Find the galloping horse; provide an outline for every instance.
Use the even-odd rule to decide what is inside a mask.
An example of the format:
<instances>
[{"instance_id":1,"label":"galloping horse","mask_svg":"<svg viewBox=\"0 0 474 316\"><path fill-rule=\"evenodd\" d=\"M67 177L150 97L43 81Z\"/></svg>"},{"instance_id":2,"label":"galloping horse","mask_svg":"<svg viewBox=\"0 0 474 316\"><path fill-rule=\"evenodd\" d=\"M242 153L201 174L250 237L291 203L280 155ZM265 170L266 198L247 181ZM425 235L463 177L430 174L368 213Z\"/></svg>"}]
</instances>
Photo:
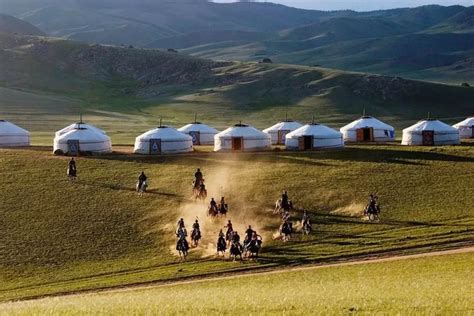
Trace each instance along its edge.
<instances>
[{"instance_id":1,"label":"galloping horse","mask_svg":"<svg viewBox=\"0 0 474 316\"><path fill-rule=\"evenodd\" d=\"M176 249L177 250L182 261L185 261L188 254L189 248L188 242L187 242L186 238L179 238L177 242Z\"/></svg>"},{"instance_id":2,"label":"galloping horse","mask_svg":"<svg viewBox=\"0 0 474 316\"><path fill-rule=\"evenodd\" d=\"M224 236L219 236L217 243L217 254L219 257L219 253L222 253L222 256L224 256L227 249L227 244L225 239Z\"/></svg>"},{"instance_id":3,"label":"galloping horse","mask_svg":"<svg viewBox=\"0 0 474 316\"><path fill-rule=\"evenodd\" d=\"M262 237L259 235L257 235L257 239L256 240L252 240L244 247L245 249L245 257L250 258L258 259L258 255L260 250L262 246L262 241L263 243Z\"/></svg>"},{"instance_id":4,"label":"galloping horse","mask_svg":"<svg viewBox=\"0 0 474 316\"><path fill-rule=\"evenodd\" d=\"M197 180L193 181L193 197L195 200L199 200L197 199L204 201L207 197L207 191L204 187L203 189L203 183L204 179L203 178L200 182L196 181Z\"/></svg>"},{"instance_id":5,"label":"galloping horse","mask_svg":"<svg viewBox=\"0 0 474 316\"><path fill-rule=\"evenodd\" d=\"M191 234L191 238L192 244L193 247L197 247L200 239L202 238L201 233L199 228L194 228Z\"/></svg>"},{"instance_id":6,"label":"galloping horse","mask_svg":"<svg viewBox=\"0 0 474 316\"><path fill-rule=\"evenodd\" d=\"M285 222L281 225L280 230L280 235L283 241L285 242L290 240L293 230L292 223L288 222Z\"/></svg>"},{"instance_id":7,"label":"galloping horse","mask_svg":"<svg viewBox=\"0 0 474 316\"><path fill-rule=\"evenodd\" d=\"M243 249L242 245L238 242L232 241L230 249L230 257L233 258L233 262L234 261L238 258L236 257L240 257L240 261L243 261L242 255L243 251Z\"/></svg>"},{"instance_id":8,"label":"galloping horse","mask_svg":"<svg viewBox=\"0 0 474 316\"><path fill-rule=\"evenodd\" d=\"M281 212L289 211L293 210L293 205L291 200L288 200L288 202L285 206L282 200L282 198L279 198L275 203L275 205L274 214L283 213Z\"/></svg>"},{"instance_id":9,"label":"galloping horse","mask_svg":"<svg viewBox=\"0 0 474 316\"><path fill-rule=\"evenodd\" d=\"M146 193L148 186L147 181L143 181L142 185L141 186L140 188L139 182L137 182L136 187L136 191L138 192L139 196L141 196L145 193Z\"/></svg>"}]
</instances>

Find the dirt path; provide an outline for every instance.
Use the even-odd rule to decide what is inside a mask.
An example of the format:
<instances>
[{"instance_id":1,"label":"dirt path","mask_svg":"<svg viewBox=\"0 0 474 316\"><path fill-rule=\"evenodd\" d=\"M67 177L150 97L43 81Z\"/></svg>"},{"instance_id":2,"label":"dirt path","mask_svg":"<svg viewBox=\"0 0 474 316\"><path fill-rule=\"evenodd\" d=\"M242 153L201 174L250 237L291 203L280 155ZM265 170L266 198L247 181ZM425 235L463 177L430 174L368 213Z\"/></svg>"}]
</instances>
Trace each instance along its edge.
<instances>
[{"instance_id":1,"label":"dirt path","mask_svg":"<svg viewBox=\"0 0 474 316\"><path fill-rule=\"evenodd\" d=\"M185 280L153 285L126 287L118 289L104 290L96 293L110 293L123 292L137 290L150 289L160 287L166 287L180 285L223 280L229 280L237 278L247 277L276 274L284 272L294 272L337 267L376 263L395 261L428 257L458 254L474 252L474 246L472 247L468 247L448 250L415 254L409 255L397 255L388 257L345 262L330 264L315 265L302 267L284 268L279 268L266 271L254 272L215 277L206 277L189 280Z\"/></svg>"}]
</instances>

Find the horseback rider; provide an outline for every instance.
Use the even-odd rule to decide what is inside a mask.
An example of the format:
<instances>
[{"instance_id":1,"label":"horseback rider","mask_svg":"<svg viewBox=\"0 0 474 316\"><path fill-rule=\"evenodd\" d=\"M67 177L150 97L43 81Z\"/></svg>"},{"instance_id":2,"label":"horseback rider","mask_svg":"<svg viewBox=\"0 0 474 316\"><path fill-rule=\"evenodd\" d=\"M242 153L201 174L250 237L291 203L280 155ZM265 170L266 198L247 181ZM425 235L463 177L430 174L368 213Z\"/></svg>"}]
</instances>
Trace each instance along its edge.
<instances>
[{"instance_id":1,"label":"horseback rider","mask_svg":"<svg viewBox=\"0 0 474 316\"><path fill-rule=\"evenodd\" d=\"M287 191L283 191L281 198L282 203L282 207L285 209L288 209L289 205L289 199Z\"/></svg>"},{"instance_id":2,"label":"horseback rider","mask_svg":"<svg viewBox=\"0 0 474 316\"><path fill-rule=\"evenodd\" d=\"M178 222L178 229L184 229L185 227L184 220L185 219L181 218L180 219Z\"/></svg>"},{"instance_id":3,"label":"horseback rider","mask_svg":"<svg viewBox=\"0 0 474 316\"><path fill-rule=\"evenodd\" d=\"M200 226L197 218L195 221L195 222L192 227L194 228L192 229L200 230Z\"/></svg>"},{"instance_id":4,"label":"horseback rider","mask_svg":"<svg viewBox=\"0 0 474 316\"><path fill-rule=\"evenodd\" d=\"M68 164L68 175L71 177L75 178L77 175L76 163L74 159L75 158L71 158L71 159Z\"/></svg>"},{"instance_id":5,"label":"horseback rider","mask_svg":"<svg viewBox=\"0 0 474 316\"><path fill-rule=\"evenodd\" d=\"M227 211L227 205L225 201L224 197L221 197L221 199L219 205L219 212L223 214L225 214Z\"/></svg>"},{"instance_id":6,"label":"horseback rider","mask_svg":"<svg viewBox=\"0 0 474 316\"><path fill-rule=\"evenodd\" d=\"M210 209L212 209L216 211L218 211L218 209L216 201L215 202L214 198L211 198L210 205Z\"/></svg>"},{"instance_id":7,"label":"horseback rider","mask_svg":"<svg viewBox=\"0 0 474 316\"><path fill-rule=\"evenodd\" d=\"M240 236L237 231L234 231L232 235L232 243L236 244L240 244Z\"/></svg>"},{"instance_id":8,"label":"horseback rider","mask_svg":"<svg viewBox=\"0 0 474 316\"><path fill-rule=\"evenodd\" d=\"M222 230L223 229L221 229L218 236L217 245L217 252L225 252L227 247L226 248L226 243L225 236Z\"/></svg>"},{"instance_id":9,"label":"horseback rider","mask_svg":"<svg viewBox=\"0 0 474 316\"><path fill-rule=\"evenodd\" d=\"M375 195L370 193L368 206L369 212L377 212L377 203L378 197Z\"/></svg>"},{"instance_id":10,"label":"horseback rider","mask_svg":"<svg viewBox=\"0 0 474 316\"><path fill-rule=\"evenodd\" d=\"M232 234L234 230L233 229L233 225L231 221L232 220L228 220L228 222L226 226L223 228L227 228L226 235L227 240L230 240L231 234Z\"/></svg>"},{"instance_id":11,"label":"horseback rider","mask_svg":"<svg viewBox=\"0 0 474 316\"><path fill-rule=\"evenodd\" d=\"M252 228L250 224L248 228L245 232L245 236L246 234L244 241L245 244L249 243L251 241L252 237L255 232Z\"/></svg>"},{"instance_id":12,"label":"horseback rider","mask_svg":"<svg viewBox=\"0 0 474 316\"><path fill-rule=\"evenodd\" d=\"M196 186L200 186L202 182L203 178L203 175L201 171L200 172L200 168L198 168L197 171L196 170L194 177L195 175L195 184Z\"/></svg>"},{"instance_id":13,"label":"horseback rider","mask_svg":"<svg viewBox=\"0 0 474 316\"><path fill-rule=\"evenodd\" d=\"M138 190L142 189L143 184L147 181L147 177L144 173L144 171L142 171L138 178Z\"/></svg>"}]
</instances>

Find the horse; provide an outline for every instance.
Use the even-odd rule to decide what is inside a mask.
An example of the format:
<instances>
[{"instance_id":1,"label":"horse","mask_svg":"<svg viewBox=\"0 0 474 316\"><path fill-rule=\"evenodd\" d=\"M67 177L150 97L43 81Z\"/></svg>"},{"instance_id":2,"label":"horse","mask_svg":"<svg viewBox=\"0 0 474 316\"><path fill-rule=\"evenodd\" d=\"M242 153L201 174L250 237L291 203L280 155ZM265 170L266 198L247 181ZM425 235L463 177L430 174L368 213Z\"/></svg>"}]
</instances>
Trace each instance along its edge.
<instances>
[{"instance_id":1,"label":"horse","mask_svg":"<svg viewBox=\"0 0 474 316\"><path fill-rule=\"evenodd\" d=\"M223 204L219 203L218 206L218 211L219 215L221 215L225 217L228 211L228 204Z\"/></svg>"},{"instance_id":2,"label":"horse","mask_svg":"<svg viewBox=\"0 0 474 316\"><path fill-rule=\"evenodd\" d=\"M177 242L176 249L178 252L181 260L184 261L185 261L188 254L189 248L188 242L187 242L186 238L179 238Z\"/></svg>"},{"instance_id":3,"label":"horse","mask_svg":"<svg viewBox=\"0 0 474 316\"><path fill-rule=\"evenodd\" d=\"M234 233L233 229L228 229L225 236L225 240L226 240L228 245L230 245L231 241L232 241L233 233Z\"/></svg>"},{"instance_id":4,"label":"horse","mask_svg":"<svg viewBox=\"0 0 474 316\"><path fill-rule=\"evenodd\" d=\"M243 261L242 255L243 251L243 248L241 244L237 242L233 241L232 241L230 249L230 255L231 259L233 256L233 261L236 261L237 257L240 257L240 261Z\"/></svg>"},{"instance_id":5,"label":"horse","mask_svg":"<svg viewBox=\"0 0 474 316\"><path fill-rule=\"evenodd\" d=\"M191 235L192 246L195 247L197 247L200 239L202 238L201 233L199 229L200 228L194 228Z\"/></svg>"},{"instance_id":6,"label":"horse","mask_svg":"<svg viewBox=\"0 0 474 316\"><path fill-rule=\"evenodd\" d=\"M136 187L136 191L138 192L139 196L142 196L145 192L146 194L147 188L148 186L147 181L143 181L143 182L141 186L140 188L140 184L141 183L137 182Z\"/></svg>"},{"instance_id":7,"label":"horse","mask_svg":"<svg viewBox=\"0 0 474 316\"><path fill-rule=\"evenodd\" d=\"M70 168L70 166L67 170L67 175L69 180L71 181L75 181L77 178L77 170L73 168Z\"/></svg>"},{"instance_id":8,"label":"horse","mask_svg":"<svg viewBox=\"0 0 474 316\"><path fill-rule=\"evenodd\" d=\"M208 211L208 216L213 217L213 218L218 216L219 215L219 211L217 207L215 206L209 206Z\"/></svg>"},{"instance_id":9,"label":"horse","mask_svg":"<svg viewBox=\"0 0 474 316\"><path fill-rule=\"evenodd\" d=\"M291 200L288 200L288 201L287 205L283 205L283 201L282 198L279 198L275 203L274 215L275 214L281 213L284 211L289 211L293 210L293 205Z\"/></svg>"},{"instance_id":10,"label":"horse","mask_svg":"<svg viewBox=\"0 0 474 316\"><path fill-rule=\"evenodd\" d=\"M199 200L197 199L204 201L207 197L207 190L201 188L201 184L200 183L197 187L196 185L196 181L194 181L193 184L193 196L194 200Z\"/></svg>"},{"instance_id":11,"label":"horse","mask_svg":"<svg viewBox=\"0 0 474 316\"><path fill-rule=\"evenodd\" d=\"M364 210L364 215L367 216L368 220L371 222L379 222L380 220L380 215L379 217L380 211L380 207L378 203L374 205L368 204Z\"/></svg>"},{"instance_id":12,"label":"horse","mask_svg":"<svg viewBox=\"0 0 474 316\"><path fill-rule=\"evenodd\" d=\"M227 244L225 239L224 236L219 236L217 243L217 256L219 256L219 253L222 253L222 256L224 256L227 248Z\"/></svg>"},{"instance_id":13,"label":"horse","mask_svg":"<svg viewBox=\"0 0 474 316\"><path fill-rule=\"evenodd\" d=\"M245 257L250 258L258 259L258 255L260 250L262 246L262 241L263 243L262 237L259 235L258 235L256 240L252 240L247 244L246 244L244 248L245 250Z\"/></svg>"},{"instance_id":14,"label":"horse","mask_svg":"<svg viewBox=\"0 0 474 316\"><path fill-rule=\"evenodd\" d=\"M293 230L292 223L288 223L283 223L280 228L280 235L283 241L285 242L290 241Z\"/></svg>"},{"instance_id":15,"label":"horse","mask_svg":"<svg viewBox=\"0 0 474 316\"><path fill-rule=\"evenodd\" d=\"M312 225L310 221L308 220L303 223L302 232L303 235L310 235L310 234L312 231Z\"/></svg>"}]
</instances>

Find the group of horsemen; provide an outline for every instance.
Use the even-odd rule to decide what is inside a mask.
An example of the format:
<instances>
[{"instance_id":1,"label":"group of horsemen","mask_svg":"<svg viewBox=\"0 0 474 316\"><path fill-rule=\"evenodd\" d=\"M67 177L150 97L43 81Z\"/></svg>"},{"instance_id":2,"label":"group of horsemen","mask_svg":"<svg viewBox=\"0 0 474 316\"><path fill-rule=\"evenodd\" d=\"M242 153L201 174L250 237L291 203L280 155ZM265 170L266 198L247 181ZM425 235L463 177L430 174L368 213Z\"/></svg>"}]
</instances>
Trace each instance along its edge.
<instances>
[{"instance_id":1,"label":"group of horsemen","mask_svg":"<svg viewBox=\"0 0 474 316\"><path fill-rule=\"evenodd\" d=\"M257 255L262 243L262 238L250 225L245 232L245 237L242 245L239 233L234 228L230 219L225 226L226 233L221 229L219 233L216 247L218 253L224 254L229 246L231 255L238 256L245 252L256 253ZM293 229L290 220L290 212L293 208L292 202L289 198L287 191L284 191L277 203L277 207L282 215L282 222L280 228L280 235L290 237ZM183 217L178 222L176 233L177 239L177 250L184 250L187 252L189 245L186 239L188 236ZM212 197L209 206L209 214L214 216L227 214L228 206L223 196L219 204ZM375 194L370 194L369 201L364 212L365 215L378 214L380 211L378 203L378 198ZM207 194L202 171L198 168L194 175L195 177L193 184L194 189L201 193L205 192ZM191 236L192 243L196 245L201 238L201 233L198 219L196 219L192 226L193 230ZM303 228L303 233L309 233L312 229L312 225L310 217L306 210L304 211L301 223ZM142 192L146 192L147 182L147 177L142 170L138 178L137 187L137 191ZM68 175L71 180L75 180L77 176L77 169L75 161L73 157L69 162L68 167Z\"/></svg>"}]
</instances>

